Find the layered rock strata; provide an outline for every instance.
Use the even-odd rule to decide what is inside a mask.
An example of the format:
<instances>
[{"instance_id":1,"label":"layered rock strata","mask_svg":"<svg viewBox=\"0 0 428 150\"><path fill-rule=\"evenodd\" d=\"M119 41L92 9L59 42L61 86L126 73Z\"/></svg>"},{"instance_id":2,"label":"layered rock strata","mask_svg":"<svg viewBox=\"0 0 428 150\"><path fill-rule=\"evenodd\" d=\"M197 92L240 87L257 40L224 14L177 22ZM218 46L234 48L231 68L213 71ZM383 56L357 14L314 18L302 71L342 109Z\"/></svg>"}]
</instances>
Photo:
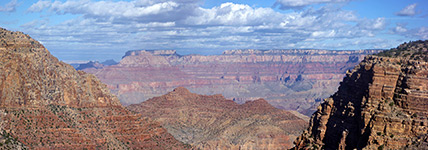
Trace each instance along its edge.
<instances>
[{"instance_id":1,"label":"layered rock strata","mask_svg":"<svg viewBox=\"0 0 428 150\"><path fill-rule=\"evenodd\" d=\"M192 93L184 88L180 87L167 94L159 97L155 97L139 104L134 104L127 107L129 109L160 122L176 139L189 144L199 149L287 149L293 146L292 142L302 131L306 126L306 122L287 111L275 108L262 99L247 102L241 105L226 99L221 95L213 95L209 96Z\"/></svg>"},{"instance_id":2,"label":"layered rock strata","mask_svg":"<svg viewBox=\"0 0 428 150\"><path fill-rule=\"evenodd\" d=\"M158 123L130 112L123 107L115 96L111 94L109 89L94 76L81 71L77 71L71 66L60 61L49 53L43 45L21 32L13 32L0 28L0 131L18 142L13 146L20 146L19 142L31 149L184 149L188 147L175 139ZM9 137L3 135L7 142Z\"/></svg>"},{"instance_id":3,"label":"layered rock strata","mask_svg":"<svg viewBox=\"0 0 428 150\"><path fill-rule=\"evenodd\" d=\"M259 98L263 98L276 107L291 110L296 110L302 113L313 113L309 109L320 100L329 96L336 90L346 70L350 69L360 61L365 55L378 51L374 50L344 51L312 50L232 50L226 51L221 55L204 56L200 55L179 55L173 50L141 50L127 52L119 64L101 68L88 68L83 71L96 75L102 82L106 83L113 92L118 95L122 103L126 105L138 103L155 96L160 96L177 87L185 87L193 92L203 94L220 94L241 104L248 100L255 100Z\"/></svg>"},{"instance_id":4,"label":"layered rock strata","mask_svg":"<svg viewBox=\"0 0 428 150\"><path fill-rule=\"evenodd\" d=\"M337 92L329 98L325 99L312 116L309 127L295 142L296 146L295 149L428 149L428 63L425 59L428 53L428 41L417 41L403 44L398 47L379 54L379 56L368 56L358 65L351 71L347 73Z\"/></svg>"}]
</instances>

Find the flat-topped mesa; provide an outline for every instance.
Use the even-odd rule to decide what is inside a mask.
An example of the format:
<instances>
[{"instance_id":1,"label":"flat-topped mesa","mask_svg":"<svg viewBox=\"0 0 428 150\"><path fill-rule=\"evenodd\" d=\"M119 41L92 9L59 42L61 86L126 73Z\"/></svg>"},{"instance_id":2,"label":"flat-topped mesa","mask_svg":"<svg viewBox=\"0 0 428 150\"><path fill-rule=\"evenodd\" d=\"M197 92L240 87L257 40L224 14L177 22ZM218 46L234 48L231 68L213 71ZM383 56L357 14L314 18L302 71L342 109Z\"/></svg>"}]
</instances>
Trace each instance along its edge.
<instances>
[{"instance_id":1,"label":"flat-topped mesa","mask_svg":"<svg viewBox=\"0 0 428 150\"><path fill-rule=\"evenodd\" d=\"M22 144L31 149L185 149L190 148L175 139L163 128L158 123L126 110L120 103L116 96L110 93L110 90L93 75L81 71L77 71L71 66L60 61L52 55L38 42L21 32L12 32L0 28L0 131L0 149L19 148ZM5 136L7 141L17 141L12 145L6 145L2 143Z\"/></svg>"},{"instance_id":2,"label":"flat-topped mesa","mask_svg":"<svg viewBox=\"0 0 428 150\"><path fill-rule=\"evenodd\" d=\"M175 50L136 50L134 51L128 51L122 58L122 59L119 64L121 66L138 66L151 67L155 67L170 66L170 57L172 57L172 59L176 59L180 56L177 54Z\"/></svg>"},{"instance_id":3,"label":"flat-topped mesa","mask_svg":"<svg viewBox=\"0 0 428 150\"><path fill-rule=\"evenodd\" d=\"M250 54L259 55L278 55L282 54L293 55L332 55L334 54L339 55L360 54L371 54L381 51L379 50L313 50L299 49L279 50L262 50L246 49L244 50L227 50L223 52L223 55L252 55Z\"/></svg>"},{"instance_id":4,"label":"flat-topped mesa","mask_svg":"<svg viewBox=\"0 0 428 150\"><path fill-rule=\"evenodd\" d=\"M295 140L296 149L428 149L428 61L423 57L428 47L428 40L426 41L418 41L404 44L396 48L383 52L377 56L366 56L364 60L351 71L348 71L337 92L329 98L325 99L311 118L309 128L299 137Z\"/></svg>"},{"instance_id":5,"label":"flat-topped mesa","mask_svg":"<svg viewBox=\"0 0 428 150\"><path fill-rule=\"evenodd\" d=\"M130 51L127 51L123 57L121 58L124 58L128 56L143 55L149 55L147 54L153 55L166 56L173 55L177 55L176 50L134 50Z\"/></svg>"}]
</instances>

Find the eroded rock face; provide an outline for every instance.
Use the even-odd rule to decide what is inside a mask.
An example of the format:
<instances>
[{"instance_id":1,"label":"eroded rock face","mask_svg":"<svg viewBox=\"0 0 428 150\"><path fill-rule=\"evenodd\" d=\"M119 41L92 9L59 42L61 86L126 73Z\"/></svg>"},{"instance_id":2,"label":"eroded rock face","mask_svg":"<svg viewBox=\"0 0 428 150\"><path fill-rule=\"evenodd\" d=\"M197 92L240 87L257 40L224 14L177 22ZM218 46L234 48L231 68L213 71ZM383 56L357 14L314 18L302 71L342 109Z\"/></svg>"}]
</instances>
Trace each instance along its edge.
<instances>
[{"instance_id":1,"label":"eroded rock face","mask_svg":"<svg viewBox=\"0 0 428 150\"><path fill-rule=\"evenodd\" d=\"M391 50L395 53L387 57L373 56L368 56L350 72L348 72L336 93L321 104L318 109L312 116L309 128L295 141L296 145L296 149L370 149L427 149L428 139L428 62L424 61L424 54L427 53L428 41L416 41L418 42L408 43L401 45L397 48ZM380 56L386 56L392 52L384 52Z\"/></svg>"},{"instance_id":2,"label":"eroded rock face","mask_svg":"<svg viewBox=\"0 0 428 150\"><path fill-rule=\"evenodd\" d=\"M109 89L94 76L81 71L77 71L71 66L60 61L49 53L39 42L20 32L13 32L0 28L0 129L3 135L9 135L31 149L139 149L143 148L150 149L178 149L187 148L182 143L176 140L163 128L156 122L132 113L125 109L114 95L110 94Z\"/></svg>"},{"instance_id":3,"label":"eroded rock face","mask_svg":"<svg viewBox=\"0 0 428 150\"><path fill-rule=\"evenodd\" d=\"M102 82L106 83L125 105L138 103L155 96L160 96L177 87L185 87L192 92L211 95L220 94L241 104L248 100L255 100L259 98L263 98L276 107L291 110L296 110L309 115L313 112L311 107L321 99L330 96L336 90L346 71L354 66L366 55L378 51L372 50L348 51L308 50L234 50L226 51L221 55L204 56L200 55L190 55L180 56L173 50L154 50L128 51L119 64L99 69L93 68L84 69L84 71L96 75Z\"/></svg>"},{"instance_id":4,"label":"eroded rock face","mask_svg":"<svg viewBox=\"0 0 428 150\"><path fill-rule=\"evenodd\" d=\"M293 146L292 142L296 137L306 126L306 122L287 111L278 109L272 106L264 100L260 99L253 101L249 101L241 105L226 99L221 95L214 95L208 96L195 94L184 88L180 87L167 94L159 97L155 97L139 104L134 104L127 107L129 109L160 122L175 138L181 141L192 145L197 148L204 149L286 149Z\"/></svg>"}]
</instances>

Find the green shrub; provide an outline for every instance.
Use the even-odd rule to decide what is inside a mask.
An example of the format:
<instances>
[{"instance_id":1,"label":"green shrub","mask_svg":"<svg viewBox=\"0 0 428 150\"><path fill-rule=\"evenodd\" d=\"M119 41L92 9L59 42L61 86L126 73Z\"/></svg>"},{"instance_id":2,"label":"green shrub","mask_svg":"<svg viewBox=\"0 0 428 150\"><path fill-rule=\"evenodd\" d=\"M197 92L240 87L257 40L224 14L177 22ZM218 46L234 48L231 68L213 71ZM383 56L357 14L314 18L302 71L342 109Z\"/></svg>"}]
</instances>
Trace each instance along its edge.
<instances>
[{"instance_id":1,"label":"green shrub","mask_svg":"<svg viewBox=\"0 0 428 150\"><path fill-rule=\"evenodd\" d=\"M380 145L378 148L378 150L383 150L384 149L384 145Z\"/></svg>"}]
</instances>

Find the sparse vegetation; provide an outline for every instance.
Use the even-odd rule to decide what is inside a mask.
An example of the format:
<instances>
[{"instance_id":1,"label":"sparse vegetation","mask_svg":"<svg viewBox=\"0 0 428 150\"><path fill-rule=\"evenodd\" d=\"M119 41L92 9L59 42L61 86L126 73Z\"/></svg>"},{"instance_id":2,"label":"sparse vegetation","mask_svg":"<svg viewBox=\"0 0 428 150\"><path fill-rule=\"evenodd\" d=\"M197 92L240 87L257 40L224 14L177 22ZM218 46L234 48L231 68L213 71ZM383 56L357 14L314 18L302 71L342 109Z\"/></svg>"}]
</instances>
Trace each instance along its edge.
<instances>
[{"instance_id":1,"label":"sparse vegetation","mask_svg":"<svg viewBox=\"0 0 428 150\"><path fill-rule=\"evenodd\" d=\"M384 149L384 145L380 145L378 148L378 150L383 150Z\"/></svg>"},{"instance_id":2,"label":"sparse vegetation","mask_svg":"<svg viewBox=\"0 0 428 150\"><path fill-rule=\"evenodd\" d=\"M374 55L385 57L402 57L410 59L424 61L428 61L428 48L427 50L428 44L428 40L423 41L421 40L417 41L411 41L408 43L401 44L401 45L396 48L391 49L389 50L383 51Z\"/></svg>"}]
</instances>

